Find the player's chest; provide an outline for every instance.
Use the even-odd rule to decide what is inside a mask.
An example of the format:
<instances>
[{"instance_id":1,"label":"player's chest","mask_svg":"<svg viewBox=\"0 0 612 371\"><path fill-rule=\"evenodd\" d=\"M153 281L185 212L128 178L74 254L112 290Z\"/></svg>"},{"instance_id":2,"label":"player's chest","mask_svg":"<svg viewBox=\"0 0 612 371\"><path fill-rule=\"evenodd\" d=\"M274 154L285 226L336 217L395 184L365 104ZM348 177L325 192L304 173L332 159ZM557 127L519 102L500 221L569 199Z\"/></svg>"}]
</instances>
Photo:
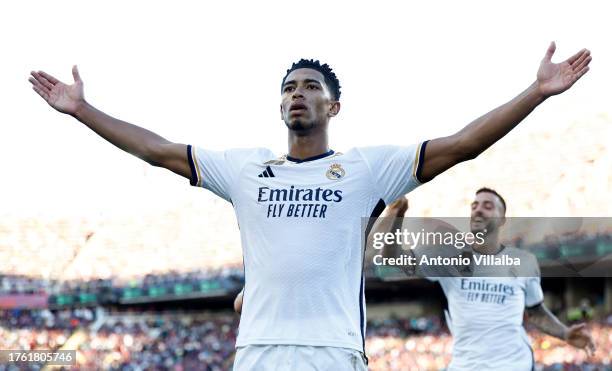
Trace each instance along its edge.
<instances>
[{"instance_id":1,"label":"player's chest","mask_svg":"<svg viewBox=\"0 0 612 371\"><path fill-rule=\"evenodd\" d=\"M521 279L506 277L488 278L461 278L453 281L451 290L455 300L462 303L467 306L502 306L506 307L511 306L520 306L524 299L524 285Z\"/></svg>"},{"instance_id":2,"label":"player's chest","mask_svg":"<svg viewBox=\"0 0 612 371\"><path fill-rule=\"evenodd\" d=\"M374 182L369 178L367 169L360 165L337 161L321 164L257 165L253 164L245 167L235 185L239 190L239 206L248 208L252 212L267 218L327 218L331 215L349 212L361 215L361 209L365 210L371 201L374 186Z\"/></svg>"},{"instance_id":3,"label":"player's chest","mask_svg":"<svg viewBox=\"0 0 612 371\"><path fill-rule=\"evenodd\" d=\"M260 165L252 164L245 166L234 186L239 188L240 192L248 194L250 199L262 200L272 198L276 200L284 199L289 200L316 200L332 201L339 198L353 195L358 196L364 193L372 192L374 185L374 180L369 177L367 169L363 164L344 163L339 161L316 164L294 164L276 165L264 164Z\"/></svg>"}]
</instances>

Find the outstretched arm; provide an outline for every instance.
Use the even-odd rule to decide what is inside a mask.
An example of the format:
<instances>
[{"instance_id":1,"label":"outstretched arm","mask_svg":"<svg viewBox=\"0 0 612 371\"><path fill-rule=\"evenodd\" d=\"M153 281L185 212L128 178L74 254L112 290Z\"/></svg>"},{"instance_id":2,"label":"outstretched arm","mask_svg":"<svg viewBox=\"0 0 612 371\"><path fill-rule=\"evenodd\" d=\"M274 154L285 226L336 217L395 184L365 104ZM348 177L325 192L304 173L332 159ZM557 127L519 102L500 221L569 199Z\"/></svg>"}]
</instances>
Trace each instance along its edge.
<instances>
[{"instance_id":1,"label":"outstretched arm","mask_svg":"<svg viewBox=\"0 0 612 371\"><path fill-rule=\"evenodd\" d=\"M114 118L97 109L88 103L84 97L83 84L76 66L72 70L74 82L71 86L42 71L31 72L30 81L34 90L52 107L60 112L71 115L108 141L119 148L134 155L155 166L163 167L189 179L190 171L187 155L187 145L173 143L146 129Z\"/></svg>"},{"instance_id":2,"label":"outstretched arm","mask_svg":"<svg viewBox=\"0 0 612 371\"><path fill-rule=\"evenodd\" d=\"M508 133L541 103L549 97L566 91L589 70L588 66L592 58L589 50L583 49L563 62L556 64L551 61L556 47L554 41L549 47L540 65L537 75L537 80L529 86L526 90L510 101L475 120L454 135L429 141L426 145L420 181L427 181L459 163L476 157Z\"/></svg>"},{"instance_id":3,"label":"outstretched arm","mask_svg":"<svg viewBox=\"0 0 612 371\"><path fill-rule=\"evenodd\" d=\"M541 331L552 336L565 341L575 347L585 349L589 355L595 350L593 341L589 333L586 331L585 324L579 324L568 327L561 323L558 318L551 313L545 305L542 303L534 307L527 308L527 321L532 324Z\"/></svg>"}]
</instances>

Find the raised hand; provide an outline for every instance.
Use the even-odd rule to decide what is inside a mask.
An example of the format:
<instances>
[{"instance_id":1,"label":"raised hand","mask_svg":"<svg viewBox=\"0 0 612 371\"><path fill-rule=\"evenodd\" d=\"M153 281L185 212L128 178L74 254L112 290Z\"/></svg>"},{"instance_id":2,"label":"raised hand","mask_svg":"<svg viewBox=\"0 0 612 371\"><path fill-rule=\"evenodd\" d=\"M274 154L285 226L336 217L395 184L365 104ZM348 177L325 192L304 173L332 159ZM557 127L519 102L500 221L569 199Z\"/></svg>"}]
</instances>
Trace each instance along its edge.
<instances>
[{"instance_id":1,"label":"raised hand","mask_svg":"<svg viewBox=\"0 0 612 371\"><path fill-rule=\"evenodd\" d=\"M555 42L551 42L541 63L537 75L537 80L538 86L542 94L546 97L562 93L568 89L585 74L588 72L589 68L588 66L592 59L589 50L585 49L581 50L571 57L560 63L554 64L551 60L556 48Z\"/></svg>"},{"instance_id":2,"label":"raised hand","mask_svg":"<svg viewBox=\"0 0 612 371\"><path fill-rule=\"evenodd\" d=\"M590 335L586 330L586 326L583 322L582 324L573 325L568 328L565 337L566 342L573 346L581 349L585 349L585 350L589 356L594 352L595 348L594 343Z\"/></svg>"},{"instance_id":3,"label":"raised hand","mask_svg":"<svg viewBox=\"0 0 612 371\"><path fill-rule=\"evenodd\" d=\"M84 101L83 84L78 71L77 66L73 66L72 71L74 82L71 86L60 81L54 77L42 71L32 71L29 80L32 85L33 90L37 93L52 107L58 111L64 113L74 115L79 105Z\"/></svg>"}]
</instances>

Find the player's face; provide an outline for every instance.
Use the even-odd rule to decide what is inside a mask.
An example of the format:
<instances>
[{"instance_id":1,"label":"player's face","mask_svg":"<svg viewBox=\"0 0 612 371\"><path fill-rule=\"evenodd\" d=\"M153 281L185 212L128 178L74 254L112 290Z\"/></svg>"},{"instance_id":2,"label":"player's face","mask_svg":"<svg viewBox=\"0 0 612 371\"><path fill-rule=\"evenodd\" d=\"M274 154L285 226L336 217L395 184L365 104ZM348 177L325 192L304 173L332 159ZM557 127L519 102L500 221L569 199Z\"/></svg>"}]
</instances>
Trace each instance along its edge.
<instances>
[{"instance_id":1,"label":"player's face","mask_svg":"<svg viewBox=\"0 0 612 371\"><path fill-rule=\"evenodd\" d=\"M334 101L331 97L330 91L325 83L323 74L313 69L304 68L293 71L288 75L282 88L281 117L290 130L300 131L309 130L319 125L326 124L330 118L336 115L339 109L339 102Z\"/></svg>"},{"instance_id":2,"label":"player's face","mask_svg":"<svg viewBox=\"0 0 612 371\"><path fill-rule=\"evenodd\" d=\"M470 225L472 233L482 232L486 232L490 233L498 229L505 221L503 204L497 196L488 192L482 192L477 195L471 205L471 214Z\"/></svg>"}]
</instances>

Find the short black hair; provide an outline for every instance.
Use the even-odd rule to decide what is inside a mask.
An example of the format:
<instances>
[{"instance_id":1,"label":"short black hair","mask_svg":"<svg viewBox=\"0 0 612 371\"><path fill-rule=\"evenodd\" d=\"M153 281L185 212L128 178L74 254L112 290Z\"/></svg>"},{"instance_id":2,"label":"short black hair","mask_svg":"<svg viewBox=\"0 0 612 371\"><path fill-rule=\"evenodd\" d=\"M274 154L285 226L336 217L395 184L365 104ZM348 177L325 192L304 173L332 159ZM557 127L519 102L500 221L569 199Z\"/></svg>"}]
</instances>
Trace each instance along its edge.
<instances>
[{"instance_id":1,"label":"short black hair","mask_svg":"<svg viewBox=\"0 0 612 371\"><path fill-rule=\"evenodd\" d=\"M306 68L313 69L323 74L325 83L331 92L334 100L339 101L341 93L340 88L341 88L340 83L336 75L328 64L321 64L319 60L308 59L301 59L297 62L292 64L291 68L287 70L286 74L282 81L281 88L281 92L286 79L289 74L293 71L297 69Z\"/></svg>"},{"instance_id":2,"label":"short black hair","mask_svg":"<svg viewBox=\"0 0 612 371\"><path fill-rule=\"evenodd\" d=\"M478 189L475 194L477 195L480 193L485 192L493 194L498 197L502 204L504 208L504 213L505 213L507 209L505 200L504 199L498 192L490 188L486 187L481 187L483 188Z\"/></svg>"}]
</instances>

